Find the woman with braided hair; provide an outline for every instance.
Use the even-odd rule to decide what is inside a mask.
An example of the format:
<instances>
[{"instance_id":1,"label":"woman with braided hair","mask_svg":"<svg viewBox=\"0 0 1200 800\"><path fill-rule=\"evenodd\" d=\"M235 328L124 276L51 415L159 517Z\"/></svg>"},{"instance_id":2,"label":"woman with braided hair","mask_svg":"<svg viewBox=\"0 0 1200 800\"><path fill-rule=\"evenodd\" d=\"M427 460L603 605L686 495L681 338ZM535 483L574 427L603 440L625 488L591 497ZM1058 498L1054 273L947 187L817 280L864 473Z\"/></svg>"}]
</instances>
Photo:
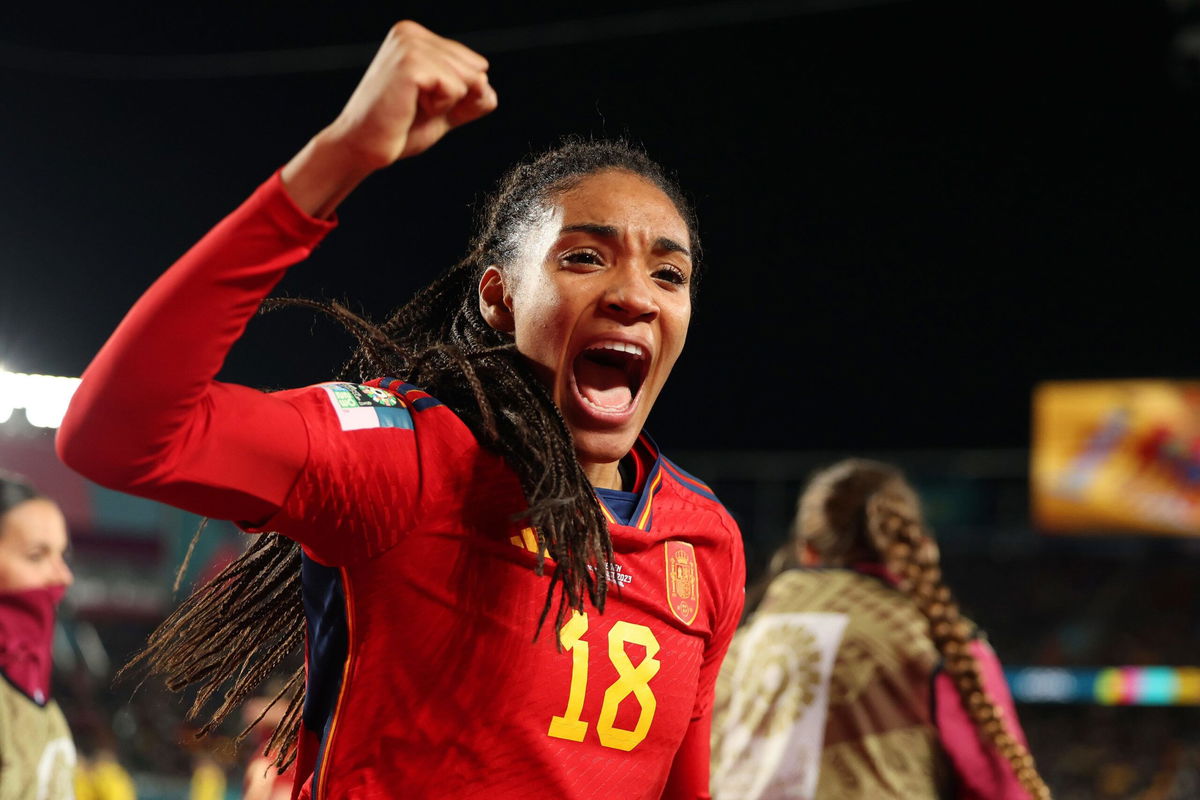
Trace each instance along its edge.
<instances>
[{"instance_id":1,"label":"woman with braided hair","mask_svg":"<svg viewBox=\"0 0 1200 800\"><path fill-rule=\"evenodd\" d=\"M303 259L334 226L333 210L368 174L425 151L450 130L485 115L498 105L483 57L410 21L394 26L339 116L162 276L136 304L86 371L57 439L62 460L100 483L264 532L244 555L189 599L153 636L141 657L173 687L198 686L195 713L213 698L221 702L206 727L219 723L292 653L303 647L306 664L282 695L291 700L272 742L282 768L296 756L294 797L332 799L416 797L707 797L709 722L716 671L740 618L744 569L738 528L708 488L663 457L641 428L684 343L697 279L699 248L694 216L678 187L642 151L621 142L571 141L510 171L484 213L468 255L378 327L336 306L325 307L359 338L349 380L271 394L214 380L227 352L287 267Z\"/></svg>"},{"instance_id":2,"label":"woman with braided hair","mask_svg":"<svg viewBox=\"0 0 1200 800\"><path fill-rule=\"evenodd\" d=\"M950 589L941 581L938 547L924 523L918 497L899 470L887 464L857 459L843 461L817 473L800 497L791 539L777 553L753 598L761 599L733 643L718 683L713 738L713 794L717 799L818 798L1013 800L1051 796L1033 765L996 655L961 615Z\"/></svg>"}]
</instances>

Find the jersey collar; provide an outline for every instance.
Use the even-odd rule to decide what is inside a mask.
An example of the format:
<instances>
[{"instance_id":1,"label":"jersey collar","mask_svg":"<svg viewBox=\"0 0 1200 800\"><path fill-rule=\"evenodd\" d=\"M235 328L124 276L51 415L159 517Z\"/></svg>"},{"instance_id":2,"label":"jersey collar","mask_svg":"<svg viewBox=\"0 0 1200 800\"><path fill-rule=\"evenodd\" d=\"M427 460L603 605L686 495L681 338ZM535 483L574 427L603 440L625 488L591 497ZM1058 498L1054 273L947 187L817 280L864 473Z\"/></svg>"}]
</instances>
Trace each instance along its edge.
<instances>
[{"instance_id":1,"label":"jersey collar","mask_svg":"<svg viewBox=\"0 0 1200 800\"><path fill-rule=\"evenodd\" d=\"M662 487L664 476L664 460L658 447L651 437L643 431L639 436L630 452L635 469L635 484L633 493L639 497L633 513L627 526L648 532L652 523L654 498ZM611 526L619 526L623 525L601 496L596 494L604 516Z\"/></svg>"}]
</instances>

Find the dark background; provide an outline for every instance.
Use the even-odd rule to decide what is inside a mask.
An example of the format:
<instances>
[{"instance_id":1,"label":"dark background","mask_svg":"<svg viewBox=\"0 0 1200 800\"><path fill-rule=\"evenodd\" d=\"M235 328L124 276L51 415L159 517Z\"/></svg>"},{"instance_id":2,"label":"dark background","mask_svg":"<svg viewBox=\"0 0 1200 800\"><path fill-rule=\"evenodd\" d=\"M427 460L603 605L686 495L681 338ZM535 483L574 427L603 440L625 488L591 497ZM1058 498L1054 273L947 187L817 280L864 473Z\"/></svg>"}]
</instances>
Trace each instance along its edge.
<instances>
[{"instance_id":1,"label":"dark background","mask_svg":"<svg viewBox=\"0 0 1200 800\"><path fill-rule=\"evenodd\" d=\"M390 23L408 16L489 56L501 108L420 156L371 179L341 207L342 227L280 287L292 295L345 298L381 316L463 253L475 204L508 164L569 134L627 135L675 170L699 206L708 270L687 349L650 420L658 441L708 480L743 521L751 569L760 568L784 532L801 479L830 454L874 452L897 458L915 478L938 529L948 581L1009 666L1194 665L1200 625L1193 538L1037 536L1029 524L1026 468L1031 389L1047 378L1197 377L1195 320L1200 291L1200 0L1105 1L759 0L697 4L629 0L597 5L340 2L24 2L0 3L0 365L15 371L78 375L132 302L163 269L337 114ZM1024 705L1020 716L1041 769L1060 800L1129 797L1195 798L1200 792L1200 752L1194 708ZM97 677L67 710L86 753L86 720L113 731L150 800L186 796L148 790L147 775L189 774L178 706L151 687L133 696ZM351 345L329 324L291 310L255 320L222 377L267 388L327 379ZM148 620L92 616L116 664L145 637ZM109 582L123 588L137 571L111 555ZM185 537L163 528L161 553L178 555ZM103 561L94 553L79 561L80 572Z\"/></svg>"},{"instance_id":2,"label":"dark background","mask_svg":"<svg viewBox=\"0 0 1200 800\"><path fill-rule=\"evenodd\" d=\"M829 1L577 6L432 3L11 3L0 14L0 363L14 371L77 375L135 298L169 263L336 114L389 23L406 16L477 45L490 59L501 108L420 157L373 178L342 207L342 227L280 287L291 294L348 298L381 316L463 252L475 203L510 162L569 133L629 135L675 171L698 204L708 268L688 348L650 421L667 448L821 449L1022 446L1027 442L1030 390L1043 378L1192 376L1200 246L1200 100L1176 45L1187 24L1187 2L1002 3ZM325 379L339 364L350 342L328 325L293 310L256 321L227 366L224 378L273 388ZM331 45L356 47L225 61L209 56ZM321 69L319 58L341 58L349 67Z\"/></svg>"}]
</instances>

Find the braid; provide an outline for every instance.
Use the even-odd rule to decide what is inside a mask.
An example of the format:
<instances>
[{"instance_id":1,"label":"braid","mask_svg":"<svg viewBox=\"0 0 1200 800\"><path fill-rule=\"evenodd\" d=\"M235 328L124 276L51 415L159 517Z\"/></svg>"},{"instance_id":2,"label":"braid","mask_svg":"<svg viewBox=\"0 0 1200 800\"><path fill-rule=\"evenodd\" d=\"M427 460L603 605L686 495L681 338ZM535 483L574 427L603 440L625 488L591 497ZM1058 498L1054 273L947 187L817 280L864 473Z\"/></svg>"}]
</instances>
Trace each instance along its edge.
<instances>
[{"instance_id":1,"label":"braid","mask_svg":"<svg viewBox=\"0 0 1200 800\"><path fill-rule=\"evenodd\" d=\"M300 550L297 544L276 534L257 535L246 551L203 586L194 592L150 635L146 645L116 675L118 681L141 663L147 667L149 674L163 676L167 687L174 692L195 685L198 689L185 717L195 720L218 692L223 692L222 702L197 731L197 739L207 735L224 721L235 708L251 697L261 682L280 666L286 657L298 651L304 643L303 610L299 582ZM288 712L272 739L272 746L284 741L287 746L276 749L276 763L282 771L295 759L300 708L304 675L302 666L291 675L287 687L273 702L291 690ZM257 720L238 733L237 742L246 737Z\"/></svg>"},{"instance_id":2,"label":"braid","mask_svg":"<svg viewBox=\"0 0 1200 800\"><path fill-rule=\"evenodd\" d=\"M556 195L568 190L590 175L607 170L624 170L642 177L670 197L688 227L694 268L691 283L693 296L699 281L700 248L694 212L674 180L642 151L624 141L568 139L558 148L513 167L485 208L468 254L378 326L337 303L288 298L265 301L263 310L297 305L332 317L354 337L357 346L341 370L340 378L361 381L387 375L401 377L430 393L455 412L483 446L502 456L520 481L528 506L520 521L535 530L538 546L536 574L544 574L546 557L554 561L534 636L535 640L553 608L556 633L573 610L583 611L585 598L603 612L608 586L605 565L613 560L611 537L597 498L576 456L570 431L551 395L517 351L511 337L492 328L480 314L477 287L485 269L513 264L530 225ZM195 592L151 636L146 647L121 672L143 661L175 691L197 683L199 690L188 717L197 717L203 705L223 689L223 702L197 735L211 731L289 654L302 646L304 630L297 545L268 533L210 583ZM268 746L281 770L294 759L303 699L304 673L298 670L273 702L287 698L287 709Z\"/></svg>"},{"instance_id":3,"label":"braid","mask_svg":"<svg viewBox=\"0 0 1200 800\"><path fill-rule=\"evenodd\" d=\"M989 743L1008 763L1021 786L1034 800L1049 800L1050 791L1037 772L1031 752L1012 734L1000 708L984 687L979 664L969 646L973 633L949 587L942 580L938 547L921 519L919 498L896 468L877 462L853 459L839 463L818 473L801 496L792 540L809 544L829 565L844 565L862 561L881 561L897 581L897 588L909 597L927 620L932 641L943 658L945 667L983 743Z\"/></svg>"},{"instance_id":4,"label":"braid","mask_svg":"<svg viewBox=\"0 0 1200 800\"><path fill-rule=\"evenodd\" d=\"M958 605L949 587L943 584L936 545L919 520L912 517L907 495L885 485L866 504L866 531L889 571L899 579L898 588L912 599L923 615L928 619L931 638L943 657L946 670L952 679L963 704L983 741L990 742L1008 763L1025 791L1036 800L1049 800L1050 791L1037 772L1031 752L1012 735L1004 718L1002 709L989 694L983 684L980 668L969 646L972 632L967 622L961 617Z\"/></svg>"}]
</instances>

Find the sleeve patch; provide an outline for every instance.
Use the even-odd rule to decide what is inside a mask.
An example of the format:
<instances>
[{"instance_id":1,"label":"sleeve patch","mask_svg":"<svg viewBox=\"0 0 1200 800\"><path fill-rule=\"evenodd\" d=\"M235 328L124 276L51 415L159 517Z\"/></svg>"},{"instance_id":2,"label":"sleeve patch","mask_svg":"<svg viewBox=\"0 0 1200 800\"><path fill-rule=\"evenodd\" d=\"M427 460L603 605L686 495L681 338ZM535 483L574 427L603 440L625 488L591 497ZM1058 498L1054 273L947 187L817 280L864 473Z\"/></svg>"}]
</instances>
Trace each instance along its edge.
<instances>
[{"instance_id":1,"label":"sleeve patch","mask_svg":"<svg viewBox=\"0 0 1200 800\"><path fill-rule=\"evenodd\" d=\"M330 383L320 385L329 397L334 412L343 431L379 428L396 428L412 430L413 426L411 414L402 400L390 392L375 387L345 383Z\"/></svg>"}]
</instances>

